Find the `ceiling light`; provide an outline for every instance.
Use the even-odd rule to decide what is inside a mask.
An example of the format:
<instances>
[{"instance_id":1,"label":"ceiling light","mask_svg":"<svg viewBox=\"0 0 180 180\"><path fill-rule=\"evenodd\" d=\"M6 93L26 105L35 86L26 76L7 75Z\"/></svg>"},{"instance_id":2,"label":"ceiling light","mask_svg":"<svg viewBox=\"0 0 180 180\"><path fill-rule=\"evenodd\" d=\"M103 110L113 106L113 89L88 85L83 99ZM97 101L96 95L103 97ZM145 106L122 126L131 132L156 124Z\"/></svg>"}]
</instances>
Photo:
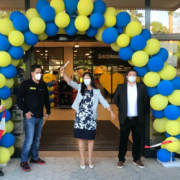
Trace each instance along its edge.
<instances>
[{"instance_id":1,"label":"ceiling light","mask_svg":"<svg viewBox=\"0 0 180 180\"><path fill-rule=\"evenodd\" d=\"M74 52L77 52L77 50L74 50Z\"/></svg>"},{"instance_id":2,"label":"ceiling light","mask_svg":"<svg viewBox=\"0 0 180 180\"><path fill-rule=\"evenodd\" d=\"M60 62L56 62L56 64L60 64Z\"/></svg>"},{"instance_id":3,"label":"ceiling light","mask_svg":"<svg viewBox=\"0 0 180 180\"><path fill-rule=\"evenodd\" d=\"M48 54L45 54L46 57Z\"/></svg>"},{"instance_id":4,"label":"ceiling light","mask_svg":"<svg viewBox=\"0 0 180 180\"><path fill-rule=\"evenodd\" d=\"M89 52L92 53L92 51Z\"/></svg>"},{"instance_id":5,"label":"ceiling light","mask_svg":"<svg viewBox=\"0 0 180 180\"><path fill-rule=\"evenodd\" d=\"M38 50L36 50L36 52L41 52Z\"/></svg>"},{"instance_id":6,"label":"ceiling light","mask_svg":"<svg viewBox=\"0 0 180 180\"><path fill-rule=\"evenodd\" d=\"M76 56L76 54L73 55Z\"/></svg>"},{"instance_id":7,"label":"ceiling light","mask_svg":"<svg viewBox=\"0 0 180 180\"><path fill-rule=\"evenodd\" d=\"M75 47L78 48L79 46L78 42L77 44L76 42Z\"/></svg>"},{"instance_id":8,"label":"ceiling light","mask_svg":"<svg viewBox=\"0 0 180 180\"><path fill-rule=\"evenodd\" d=\"M49 72L49 70L46 70L46 72Z\"/></svg>"},{"instance_id":9,"label":"ceiling light","mask_svg":"<svg viewBox=\"0 0 180 180\"><path fill-rule=\"evenodd\" d=\"M88 53L84 54L87 56L90 54Z\"/></svg>"},{"instance_id":10,"label":"ceiling light","mask_svg":"<svg viewBox=\"0 0 180 180\"><path fill-rule=\"evenodd\" d=\"M48 50L45 50L45 52L48 52Z\"/></svg>"},{"instance_id":11,"label":"ceiling light","mask_svg":"<svg viewBox=\"0 0 180 180\"><path fill-rule=\"evenodd\" d=\"M42 55L43 57L43 54L39 54Z\"/></svg>"},{"instance_id":12,"label":"ceiling light","mask_svg":"<svg viewBox=\"0 0 180 180\"><path fill-rule=\"evenodd\" d=\"M92 58L92 56L88 56L88 58Z\"/></svg>"}]
</instances>

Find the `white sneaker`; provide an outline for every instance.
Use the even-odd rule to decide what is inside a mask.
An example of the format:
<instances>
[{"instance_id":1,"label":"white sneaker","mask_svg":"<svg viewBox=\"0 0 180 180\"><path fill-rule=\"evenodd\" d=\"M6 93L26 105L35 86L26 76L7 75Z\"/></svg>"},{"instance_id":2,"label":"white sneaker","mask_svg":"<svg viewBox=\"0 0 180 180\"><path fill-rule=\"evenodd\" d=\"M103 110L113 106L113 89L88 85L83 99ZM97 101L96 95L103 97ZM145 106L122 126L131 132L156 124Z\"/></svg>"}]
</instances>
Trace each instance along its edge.
<instances>
[{"instance_id":1,"label":"white sneaker","mask_svg":"<svg viewBox=\"0 0 180 180\"><path fill-rule=\"evenodd\" d=\"M85 169L85 165L83 166L80 165L80 168L84 170Z\"/></svg>"},{"instance_id":2,"label":"white sneaker","mask_svg":"<svg viewBox=\"0 0 180 180\"><path fill-rule=\"evenodd\" d=\"M89 165L89 168L92 169L94 168L94 165Z\"/></svg>"}]
</instances>

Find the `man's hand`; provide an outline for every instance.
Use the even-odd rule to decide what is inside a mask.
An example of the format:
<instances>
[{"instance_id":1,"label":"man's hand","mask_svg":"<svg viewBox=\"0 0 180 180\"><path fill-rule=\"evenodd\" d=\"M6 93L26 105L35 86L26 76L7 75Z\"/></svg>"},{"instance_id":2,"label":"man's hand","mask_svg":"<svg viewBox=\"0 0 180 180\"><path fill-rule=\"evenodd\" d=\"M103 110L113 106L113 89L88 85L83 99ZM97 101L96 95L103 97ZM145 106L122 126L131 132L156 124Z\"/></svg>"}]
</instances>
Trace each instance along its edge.
<instances>
[{"instance_id":1,"label":"man's hand","mask_svg":"<svg viewBox=\"0 0 180 180\"><path fill-rule=\"evenodd\" d=\"M45 121L47 121L49 117L49 114L45 114L44 117L45 117Z\"/></svg>"},{"instance_id":2,"label":"man's hand","mask_svg":"<svg viewBox=\"0 0 180 180\"><path fill-rule=\"evenodd\" d=\"M32 114L29 110L29 112L25 114L25 115L27 119L31 119L33 114L33 112Z\"/></svg>"}]
</instances>

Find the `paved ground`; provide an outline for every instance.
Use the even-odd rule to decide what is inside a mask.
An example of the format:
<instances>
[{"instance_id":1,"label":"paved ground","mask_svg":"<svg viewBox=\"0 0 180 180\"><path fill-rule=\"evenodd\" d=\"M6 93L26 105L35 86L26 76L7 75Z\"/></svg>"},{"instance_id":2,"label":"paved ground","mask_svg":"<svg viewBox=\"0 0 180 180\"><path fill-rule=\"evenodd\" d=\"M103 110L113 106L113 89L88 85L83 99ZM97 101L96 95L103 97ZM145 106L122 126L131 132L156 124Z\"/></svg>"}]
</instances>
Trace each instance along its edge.
<instances>
[{"instance_id":1,"label":"paved ground","mask_svg":"<svg viewBox=\"0 0 180 180\"><path fill-rule=\"evenodd\" d=\"M48 164L44 165L37 165L35 164L31 165L31 172L23 172L19 165L21 159L11 159L7 167L3 169L5 176L0 178L4 180L122 180L120 179L127 180L179 180L180 176L180 168L175 168L167 169L163 167L154 159L143 159L144 164L146 165L146 169L141 169L136 166L132 163L132 158L128 158L125 165L123 169L118 169L116 166L117 162L117 158L113 157L94 157L93 161L95 165L95 169L89 169L88 167L84 170L79 169L79 158L75 157L59 157L55 158L49 157L44 158Z\"/></svg>"}]
</instances>

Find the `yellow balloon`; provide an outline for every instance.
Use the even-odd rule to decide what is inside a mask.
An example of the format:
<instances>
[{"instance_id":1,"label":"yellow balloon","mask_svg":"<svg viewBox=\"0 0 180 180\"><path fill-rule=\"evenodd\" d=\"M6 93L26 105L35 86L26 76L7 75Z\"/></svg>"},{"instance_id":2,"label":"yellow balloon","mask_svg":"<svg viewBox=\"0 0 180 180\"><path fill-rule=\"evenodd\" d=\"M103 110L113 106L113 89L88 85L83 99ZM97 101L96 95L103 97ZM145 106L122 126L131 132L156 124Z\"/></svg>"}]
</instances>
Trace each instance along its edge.
<instances>
[{"instance_id":1,"label":"yellow balloon","mask_svg":"<svg viewBox=\"0 0 180 180\"><path fill-rule=\"evenodd\" d=\"M105 26L101 26L103 27L99 28L97 33L95 37L97 41L98 41L102 42L103 40L102 39L102 35L103 31L107 28Z\"/></svg>"},{"instance_id":2,"label":"yellow balloon","mask_svg":"<svg viewBox=\"0 0 180 180\"><path fill-rule=\"evenodd\" d=\"M146 73L146 75L144 77L144 82L146 86L150 87L154 87L158 85L160 81L160 77L158 73L154 72L150 72ZM134 61L133 62L134 64Z\"/></svg>"},{"instance_id":3,"label":"yellow balloon","mask_svg":"<svg viewBox=\"0 0 180 180\"><path fill-rule=\"evenodd\" d=\"M133 60L129 60L128 62L130 65L135 66L132 61Z\"/></svg>"},{"instance_id":4,"label":"yellow balloon","mask_svg":"<svg viewBox=\"0 0 180 180\"><path fill-rule=\"evenodd\" d=\"M117 15L117 10L113 7L107 7L106 12L105 10L104 16L108 15L109 14L115 16Z\"/></svg>"},{"instance_id":5,"label":"yellow balloon","mask_svg":"<svg viewBox=\"0 0 180 180\"><path fill-rule=\"evenodd\" d=\"M117 45L121 47L125 47L129 45L130 41L130 37L126 34L122 34L118 36L117 41Z\"/></svg>"},{"instance_id":6,"label":"yellow balloon","mask_svg":"<svg viewBox=\"0 0 180 180\"><path fill-rule=\"evenodd\" d=\"M87 1L83 0L80 0L78 3L78 4L77 8L80 15L82 15L86 16L90 15L93 10L94 6L92 1L90 0L85 0Z\"/></svg>"},{"instance_id":7,"label":"yellow balloon","mask_svg":"<svg viewBox=\"0 0 180 180\"><path fill-rule=\"evenodd\" d=\"M59 28L58 34L66 34L65 29L61 28Z\"/></svg>"},{"instance_id":8,"label":"yellow balloon","mask_svg":"<svg viewBox=\"0 0 180 180\"><path fill-rule=\"evenodd\" d=\"M0 33L7 36L14 30L15 30L13 26L13 25L12 21L6 18L2 18L4 19L0 19Z\"/></svg>"},{"instance_id":9,"label":"yellow balloon","mask_svg":"<svg viewBox=\"0 0 180 180\"><path fill-rule=\"evenodd\" d=\"M180 141L176 141L171 143L166 144L166 149L171 152L175 152L179 150L180 148ZM174 137L170 137L168 138L164 141L168 141L172 140L173 141L178 139Z\"/></svg>"},{"instance_id":10,"label":"yellow balloon","mask_svg":"<svg viewBox=\"0 0 180 180\"><path fill-rule=\"evenodd\" d=\"M153 55L159 52L159 51L161 47L161 46L160 42L156 39L150 39L147 41L146 48L145 46L144 50L147 54L152 56Z\"/></svg>"},{"instance_id":11,"label":"yellow balloon","mask_svg":"<svg viewBox=\"0 0 180 180\"><path fill-rule=\"evenodd\" d=\"M54 87L52 87L54 86L50 87L49 91L50 89L50 91L54 91Z\"/></svg>"},{"instance_id":12,"label":"yellow balloon","mask_svg":"<svg viewBox=\"0 0 180 180\"><path fill-rule=\"evenodd\" d=\"M89 28L90 24L89 18L83 15L81 15L77 17L75 21L75 26L78 31L85 31Z\"/></svg>"},{"instance_id":13,"label":"yellow balloon","mask_svg":"<svg viewBox=\"0 0 180 180\"><path fill-rule=\"evenodd\" d=\"M39 39L39 40L43 41L47 39L48 37L48 36L44 31L42 34L38 35Z\"/></svg>"},{"instance_id":14,"label":"yellow balloon","mask_svg":"<svg viewBox=\"0 0 180 180\"><path fill-rule=\"evenodd\" d=\"M177 151L175 152L178 154L180 154L180 149Z\"/></svg>"},{"instance_id":15,"label":"yellow balloon","mask_svg":"<svg viewBox=\"0 0 180 180\"><path fill-rule=\"evenodd\" d=\"M144 83L144 77L141 77L141 79Z\"/></svg>"},{"instance_id":16,"label":"yellow balloon","mask_svg":"<svg viewBox=\"0 0 180 180\"><path fill-rule=\"evenodd\" d=\"M135 21L132 21L127 25L126 29L126 33L129 37L133 37L140 34L142 30L142 26L139 22Z\"/></svg>"},{"instance_id":17,"label":"yellow balloon","mask_svg":"<svg viewBox=\"0 0 180 180\"><path fill-rule=\"evenodd\" d=\"M52 76L52 74L48 73L49 74L45 74L43 77L43 81L46 83L48 83L53 81Z\"/></svg>"},{"instance_id":18,"label":"yellow balloon","mask_svg":"<svg viewBox=\"0 0 180 180\"><path fill-rule=\"evenodd\" d=\"M166 62L164 62L164 67L170 65Z\"/></svg>"},{"instance_id":19,"label":"yellow balloon","mask_svg":"<svg viewBox=\"0 0 180 180\"><path fill-rule=\"evenodd\" d=\"M8 39L11 45L16 46L16 47L21 46L24 42L24 35L19 31L15 30L13 31L9 34Z\"/></svg>"},{"instance_id":20,"label":"yellow balloon","mask_svg":"<svg viewBox=\"0 0 180 180\"><path fill-rule=\"evenodd\" d=\"M166 131L165 126L166 128L166 122L169 120L166 118L163 118L159 119L155 119L154 123L153 121L153 126L156 131L160 133L164 133Z\"/></svg>"},{"instance_id":21,"label":"yellow balloon","mask_svg":"<svg viewBox=\"0 0 180 180\"><path fill-rule=\"evenodd\" d=\"M133 54L132 59L132 61L134 65L138 67L142 67L146 65L148 63L149 59L149 57L147 53L143 51L137 51Z\"/></svg>"},{"instance_id":22,"label":"yellow balloon","mask_svg":"<svg viewBox=\"0 0 180 180\"><path fill-rule=\"evenodd\" d=\"M180 106L180 90L174 90L172 94L168 96L168 99L170 103L176 106Z\"/></svg>"},{"instance_id":23,"label":"yellow balloon","mask_svg":"<svg viewBox=\"0 0 180 180\"><path fill-rule=\"evenodd\" d=\"M29 21L35 17L40 17L40 15L35 8L32 8L28 9L26 13L26 17L27 17Z\"/></svg>"},{"instance_id":24,"label":"yellow balloon","mask_svg":"<svg viewBox=\"0 0 180 180\"><path fill-rule=\"evenodd\" d=\"M180 134L180 123L178 121L174 120L173 121L169 120L168 120L166 124L166 127L165 128L168 134L172 135L170 136L175 136L179 134Z\"/></svg>"},{"instance_id":25,"label":"yellow balloon","mask_svg":"<svg viewBox=\"0 0 180 180\"><path fill-rule=\"evenodd\" d=\"M166 149L166 144L162 144L161 147L161 149ZM164 141L163 140L163 142L164 142Z\"/></svg>"},{"instance_id":26,"label":"yellow balloon","mask_svg":"<svg viewBox=\"0 0 180 180\"><path fill-rule=\"evenodd\" d=\"M180 116L178 119L175 120L178 121L180 124Z\"/></svg>"},{"instance_id":27,"label":"yellow balloon","mask_svg":"<svg viewBox=\"0 0 180 180\"><path fill-rule=\"evenodd\" d=\"M119 52L120 48L117 44L117 42L115 42L110 45L113 51L114 50L115 52Z\"/></svg>"},{"instance_id":28,"label":"yellow balloon","mask_svg":"<svg viewBox=\"0 0 180 180\"><path fill-rule=\"evenodd\" d=\"M63 12L65 10L65 6L64 1L60 0L53 0L50 2L50 6L53 7L57 15L59 12Z\"/></svg>"},{"instance_id":29,"label":"yellow balloon","mask_svg":"<svg viewBox=\"0 0 180 180\"><path fill-rule=\"evenodd\" d=\"M174 79L177 73L176 69L172 66L170 65L165 65L167 66L163 67L164 68L160 71L159 72L160 77L164 80L170 80Z\"/></svg>"},{"instance_id":30,"label":"yellow balloon","mask_svg":"<svg viewBox=\"0 0 180 180\"><path fill-rule=\"evenodd\" d=\"M17 60L11 59L11 64L16 67L19 65L19 60Z\"/></svg>"},{"instance_id":31,"label":"yellow balloon","mask_svg":"<svg viewBox=\"0 0 180 180\"><path fill-rule=\"evenodd\" d=\"M15 152L14 146L10 146L12 147L6 148L9 150L10 154L11 157L14 153L14 150Z\"/></svg>"},{"instance_id":32,"label":"yellow balloon","mask_svg":"<svg viewBox=\"0 0 180 180\"><path fill-rule=\"evenodd\" d=\"M161 110L165 109L168 104L168 98L165 96L163 96L159 94L158 94L154 96L150 99L150 104L153 109L157 111L161 111Z\"/></svg>"},{"instance_id":33,"label":"yellow balloon","mask_svg":"<svg viewBox=\"0 0 180 180\"><path fill-rule=\"evenodd\" d=\"M51 108L54 107L54 103L53 101L50 105Z\"/></svg>"},{"instance_id":34,"label":"yellow balloon","mask_svg":"<svg viewBox=\"0 0 180 180\"><path fill-rule=\"evenodd\" d=\"M55 20L55 24L60 28L65 28L69 25L70 21L70 18L68 14L64 12L60 12L56 15Z\"/></svg>"},{"instance_id":35,"label":"yellow balloon","mask_svg":"<svg viewBox=\"0 0 180 180\"><path fill-rule=\"evenodd\" d=\"M4 51L0 51L0 65L1 67L5 67L9 65L11 62L11 58L10 54Z\"/></svg>"},{"instance_id":36,"label":"yellow balloon","mask_svg":"<svg viewBox=\"0 0 180 180\"><path fill-rule=\"evenodd\" d=\"M115 26L116 22L116 16L109 14L108 13L105 17L105 26L107 27L111 27Z\"/></svg>"},{"instance_id":37,"label":"yellow balloon","mask_svg":"<svg viewBox=\"0 0 180 180\"><path fill-rule=\"evenodd\" d=\"M0 147L0 164L4 164L8 162L10 158L10 153L8 149L3 147Z\"/></svg>"},{"instance_id":38,"label":"yellow balloon","mask_svg":"<svg viewBox=\"0 0 180 180\"><path fill-rule=\"evenodd\" d=\"M13 131L14 127L14 125L12 121L10 119L7 123L6 121L6 132L11 133Z\"/></svg>"},{"instance_id":39,"label":"yellow balloon","mask_svg":"<svg viewBox=\"0 0 180 180\"><path fill-rule=\"evenodd\" d=\"M43 33L45 31L46 25L44 21L39 17L35 17L31 19L29 23L29 28L31 32L38 35Z\"/></svg>"},{"instance_id":40,"label":"yellow balloon","mask_svg":"<svg viewBox=\"0 0 180 180\"><path fill-rule=\"evenodd\" d=\"M21 46L24 51L28 51L29 50L31 46L28 45L24 42Z\"/></svg>"},{"instance_id":41,"label":"yellow balloon","mask_svg":"<svg viewBox=\"0 0 180 180\"><path fill-rule=\"evenodd\" d=\"M54 99L54 95L53 93L50 97L49 95L49 98Z\"/></svg>"},{"instance_id":42,"label":"yellow balloon","mask_svg":"<svg viewBox=\"0 0 180 180\"><path fill-rule=\"evenodd\" d=\"M86 34L86 31L78 31L77 35L78 34L82 35Z\"/></svg>"},{"instance_id":43,"label":"yellow balloon","mask_svg":"<svg viewBox=\"0 0 180 180\"><path fill-rule=\"evenodd\" d=\"M4 85L5 87L6 81L6 79L4 75L0 73L0 87L1 89Z\"/></svg>"},{"instance_id":44,"label":"yellow balloon","mask_svg":"<svg viewBox=\"0 0 180 180\"><path fill-rule=\"evenodd\" d=\"M7 108L7 110L11 108L12 106L12 98L10 96L9 98L5 100L1 100L3 106L4 104L5 108L6 110Z\"/></svg>"},{"instance_id":45,"label":"yellow balloon","mask_svg":"<svg viewBox=\"0 0 180 180\"><path fill-rule=\"evenodd\" d=\"M6 85L8 88L12 88L14 84L14 79L13 78L11 79L6 79L5 87Z\"/></svg>"}]
</instances>

